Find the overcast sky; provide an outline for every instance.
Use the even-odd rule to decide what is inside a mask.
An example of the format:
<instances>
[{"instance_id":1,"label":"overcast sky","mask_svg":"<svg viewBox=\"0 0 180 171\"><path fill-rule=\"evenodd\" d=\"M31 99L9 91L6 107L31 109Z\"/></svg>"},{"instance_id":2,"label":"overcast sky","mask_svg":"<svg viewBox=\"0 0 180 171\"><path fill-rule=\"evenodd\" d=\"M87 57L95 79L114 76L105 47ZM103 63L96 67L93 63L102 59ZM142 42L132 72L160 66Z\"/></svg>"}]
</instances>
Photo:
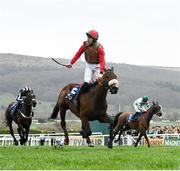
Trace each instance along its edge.
<instances>
[{"instance_id":1,"label":"overcast sky","mask_svg":"<svg viewBox=\"0 0 180 171\"><path fill-rule=\"evenodd\" d=\"M180 0L0 0L0 53L13 53L45 57L50 57L71 59L86 38L85 32L95 28L99 33L99 41L104 47L106 55L105 57L106 61L111 62L141 65L146 65L167 66L180 67ZM83 59L84 55L80 58Z\"/></svg>"}]
</instances>

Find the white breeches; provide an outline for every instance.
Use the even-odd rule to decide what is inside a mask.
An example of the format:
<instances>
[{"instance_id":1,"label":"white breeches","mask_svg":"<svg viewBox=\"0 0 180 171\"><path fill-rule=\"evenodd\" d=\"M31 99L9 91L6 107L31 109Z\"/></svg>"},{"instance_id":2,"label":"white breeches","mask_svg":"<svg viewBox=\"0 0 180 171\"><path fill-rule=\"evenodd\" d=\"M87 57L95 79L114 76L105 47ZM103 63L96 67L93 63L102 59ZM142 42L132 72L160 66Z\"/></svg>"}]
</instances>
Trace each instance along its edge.
<instances>
[{"instance_id":1,"label":"white breeches","mask_svg":"<svg viewBox=\"0 0 180 171\"><path fill-rule=\"evenodd\" d=\"M138 106L134 106L135 111L138 112L142 112L144 110L140 110Z\"/></svg>"},{"instance_id":2,"label":"white breeches","mask_svg":"<svg viewBox=\"0 0 180 171\"><path fill-rule=\"evenodd\" d=\"M90 83L95 81L99 76L100 72L100 64L90 64L86 63L85 71L84 78L84 82Z\"/></svg>"}]
</instances>

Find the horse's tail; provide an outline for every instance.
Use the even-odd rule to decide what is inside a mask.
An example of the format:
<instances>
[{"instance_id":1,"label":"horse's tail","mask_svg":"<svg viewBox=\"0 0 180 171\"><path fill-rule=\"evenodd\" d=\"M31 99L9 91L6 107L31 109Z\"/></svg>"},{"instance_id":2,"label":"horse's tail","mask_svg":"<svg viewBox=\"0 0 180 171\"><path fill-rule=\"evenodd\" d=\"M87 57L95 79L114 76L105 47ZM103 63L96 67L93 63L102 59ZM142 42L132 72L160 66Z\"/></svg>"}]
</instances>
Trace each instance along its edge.
<instances>
[{"instance_id":1,"label":"horse's tail","mask_svg":"<svg viewBox=\"0 0 180 171\"><path fill-rule=\"evenodd\" d=\"M58 101L54 107L53 111L50 117L50 119L56 119L59 111L59 106Z\"/></svg>"},{"instance_id":2,"label":"horse's tail","mask_svg":"<svg viewBox=\"0 0 180 171\"><path fill-rule=\"evenodd\" d=\"M5 118L4 122L6 127L8 126L8 121L7 114L7 110L6 108L5 114Z\"/></svg>"},{"instance_id":3,"label":"horse's tail","mask_svg":"<svg viewBox=\"0 0 180 171\"><path fill-rule=\"evenodd\" d=\"M124 112L121 112L117 114L114 119L113 124L113 130L117 124L119 116Z\"/></svg>"},{"instance_id":4,"label":"horse's tail","mask_svg":"<svg viewBox=\"0 0 180 171\"><path fill-rule=\"evenodd\" d=\"M9 119L8 115L10 115L10 111L9 110L10 104L7 109L5 111L5 117L3 122L7 128L8 125L9 127Z\"/></svg>"}]
</instances>

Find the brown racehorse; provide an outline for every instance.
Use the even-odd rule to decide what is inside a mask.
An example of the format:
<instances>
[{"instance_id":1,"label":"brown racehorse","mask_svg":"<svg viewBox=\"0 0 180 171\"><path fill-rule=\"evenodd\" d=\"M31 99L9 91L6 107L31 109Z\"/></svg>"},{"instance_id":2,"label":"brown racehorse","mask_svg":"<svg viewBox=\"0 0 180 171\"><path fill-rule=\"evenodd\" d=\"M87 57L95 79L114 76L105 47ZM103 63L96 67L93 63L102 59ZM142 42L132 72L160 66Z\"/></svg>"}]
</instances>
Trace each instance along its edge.
<instances>
[{"instance_id":1,"label":"brown racehorse","mask_svg":"<svg viewBox=\"0 0 180 171\"><path fill-rule=\"evenodd\" d=\"M79 105L76 105L72 102L66 101L64 97L68 94L67 93L71 91L73 87L74 87L78 84L69 84L66 86L61 90L56 104L50 118L54 120L57 116L59 111L60 111L61 122L61 126L63 130L65 135L65 139L64 141L65 145L69 145L69 140L68 133L66 127L65 116L66 112L68 109L74 114L78 117L80 118L82 125L82 131L80 132L83 138L86 138L86 143L87 141L88 146L93 146L91 141L89 137L92 134L90 126L89 121L97 120L103 123L109 123L110 125L110 129L108 147L112 149L112 126L113 122L108 115L106 111L107 111L107 103L106 99L108 91L109 89L111 93L112 94L116 94L118 90L118 84L117 77L115 73L113 68L106 70L102 77L103 78L98 79L97 83L90 87L88 91L80 95Z\"/></svg>"},{"instance_id":2,"label":"brown racehorse","mask_svg":"<svg viewBox=\"0 0 180 171\"><path fill-rule=\"evenodd\" d=\"M10 134L11 134L14 140L14 144L17 145L18 145L18 142L14 135L14 132L12 126L12 121L14 121L18 126L18 128L17 129L20 137L20 141L19 139L21 145L25 144L28 140L28 136L30 127L32 120L33 115L32 106L34 107L36 106L36 102L35 95L32 93L28 93L28 94L26 98L23 103L21 108L16 115L16 117L15 118L11 112L11 109L15 102L12 102L7 108L5 112L5 116L7 124L10 130Z\"/></svg>"},{"instance_id":3,"label":"brown racehorse","mask_svg":"<svg viewBox=\"0 0 180 171\"><path fill-rule=\"evenodd\" d=\"M146 132L149 127L150 120L151 120L153 115L155 114L159 116L159 117L162 116L161 107L162 106L158 105L158 102L156 103L155 104L153 100L153 104L149 109L149 110L140 116L138 120L134 122L128 122L129 115L133 112L121 112L117 114L114 120L113 127L113 139L119 132L119 136L117 140L114 141L117 142L120 140L120 135L121 137L122 132L127 130L134 129L138 132L140 133L138 138L135 144L135 148L137 146L142 136L144 136L147 142L149 148L150 146L149 141Z\"/></svg>"}]
</instances>

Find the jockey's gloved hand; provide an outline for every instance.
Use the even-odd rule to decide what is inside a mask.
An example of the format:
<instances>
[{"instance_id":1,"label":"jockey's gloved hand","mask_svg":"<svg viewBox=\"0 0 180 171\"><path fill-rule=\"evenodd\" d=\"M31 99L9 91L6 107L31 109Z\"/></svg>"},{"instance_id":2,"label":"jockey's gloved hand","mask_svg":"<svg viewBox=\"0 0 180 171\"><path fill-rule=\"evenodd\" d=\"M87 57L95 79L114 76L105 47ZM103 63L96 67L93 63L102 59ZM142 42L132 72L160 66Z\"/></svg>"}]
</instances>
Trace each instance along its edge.
<instances>
[{"instance_id":1,"label":"jockey's gloved hand","mask_svg":"<svg viewBox=\"0 0 180 171\"><path fill-rule=\"evenodd\" d=\"M101 71L98 76L98 78L102 78L103 74Z\"/></svg>"},{"instance_id":2,"label":"jockey's gloved hand","mask_svg":"<svg viewBox=\"0 0 180 171\"><path fill-rule=\"evenodd\" d=\"M65 66L68 68L72 68L72 64L70 63L69 63Z\"/></svg>"}]
</instances>

